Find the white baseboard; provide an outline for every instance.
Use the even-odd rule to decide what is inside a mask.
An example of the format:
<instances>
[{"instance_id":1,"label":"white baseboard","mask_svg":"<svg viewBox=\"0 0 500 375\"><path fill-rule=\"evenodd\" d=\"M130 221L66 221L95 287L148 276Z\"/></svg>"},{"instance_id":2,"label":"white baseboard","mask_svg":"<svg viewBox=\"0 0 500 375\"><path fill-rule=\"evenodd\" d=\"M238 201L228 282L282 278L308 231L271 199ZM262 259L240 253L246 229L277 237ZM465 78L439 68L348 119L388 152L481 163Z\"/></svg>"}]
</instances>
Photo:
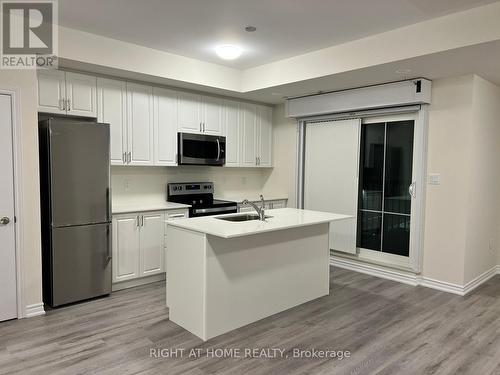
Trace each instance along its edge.
<instances>
[{"instance_id":1,"label":"white baseboard","mask_svg":"<svg viewBox=\"0 0 500 375\"><path fill-rule=\"evenodd\" d=\"M464 287L458 284L451 283L438 280L426 277L422 277L419 285L441 291L463 296L465 295L464 291Z\"/></svg>"},{"instance_id":2,"label":"white baseboard","mask_svg":"<svg viewBox=\"0 0 500 375\"><path fill-rule=\"evenodd\" d=\"M399 282L409 285L415 286L419 285L420 280L418 275L407 272L401 271L363 262L344 258L332 255L330 255L330 264L336 267L342 268L374 276Z\"/></svg>"},{"instance_id":3,"label":"white baseboard","mask_svg":"<svg viewBox=\"0 0 500 375\"><path fill-rule=\"evenodd\" d=\"M401 271L377 265L330 255L330 264L336 267L342 268L378 277L395 281L409 285L426 287L463 296L471 292L497 274L500 274L500 265L496 266L480 275L466 284L461 285L433 279L408 272Z\"/></svg>"},{"instance_id":4,"label":"white baseboard","mask_svg":"<svg viewBox=\"0 0 500 375\"><path fill-rule=\"evenodd\" d=\"M124 281L117 283L112 284L112 290L113 292L134 287L165 280L166 278L166 274L164 273L160 273L162 274L158 274L140 278Z\"/></svg>"},{"instance_id":5,"label":"white baseboard","mask_svg":"<svg viewBox=\"0 0 500 375\"><path fill-rule=\"evenodd\" d=\"M44 315L45 314L44 305L43 303L39 303L37 304L27 305L25 308L25 312L24 317L27 318Z\"/></svg>"},{"instance_id":6,"label":"white baseboard","mask_svg":"<svg viewBox=\"0 0 500 375\"><path fill-rule=\"evenodd\" d=\"M471 292L482 284L484 283L493 277L497 274L498 274L498 266L496 266L491 269L485 272L469 282L464 286L464 295Z\"/></svg>"}]
</instances>

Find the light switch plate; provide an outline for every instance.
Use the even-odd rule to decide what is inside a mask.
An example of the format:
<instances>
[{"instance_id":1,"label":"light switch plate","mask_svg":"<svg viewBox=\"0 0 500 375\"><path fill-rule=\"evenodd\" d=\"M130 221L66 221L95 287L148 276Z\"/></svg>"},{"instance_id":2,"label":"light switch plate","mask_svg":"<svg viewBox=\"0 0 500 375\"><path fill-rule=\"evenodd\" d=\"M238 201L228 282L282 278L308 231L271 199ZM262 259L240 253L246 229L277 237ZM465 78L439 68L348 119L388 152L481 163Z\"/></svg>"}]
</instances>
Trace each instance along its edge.
<instances>
[{"instance_id":1,"label":"light switch plate","mask_svg":"<svg viewBox=\"0 0 500 375\"><path fill-rule=\"evenodd\" d=\"M440 174L438 173L431 173L433 174L429 174L428 179L428 183L431 185L440 185Z\"/></svg>"}]
</instances>

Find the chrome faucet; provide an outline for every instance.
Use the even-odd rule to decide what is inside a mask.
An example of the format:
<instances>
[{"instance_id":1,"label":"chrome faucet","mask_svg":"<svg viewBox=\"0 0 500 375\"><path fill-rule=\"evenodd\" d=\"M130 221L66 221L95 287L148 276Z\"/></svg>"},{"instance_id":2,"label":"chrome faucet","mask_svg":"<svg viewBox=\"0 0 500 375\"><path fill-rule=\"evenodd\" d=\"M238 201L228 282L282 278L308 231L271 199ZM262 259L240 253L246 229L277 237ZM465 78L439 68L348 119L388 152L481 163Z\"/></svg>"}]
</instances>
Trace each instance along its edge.
<instances>
[{"instance_id":1,"label":"chrome faucet","mask_svg":"<svg viewBox=\"0 0 500 375\"><path fill-rule=\"evenodd\" d=\"M254 203L247 200L248 199L243 200L241 204L244 205L249 205L253 207L256 211L259 216L259 220L264 221L265 221L266 216L265 215L265 203L263 195L261 193L260 197L261 203L261 207L259 207Z\"/></svg>"}]
</instances>

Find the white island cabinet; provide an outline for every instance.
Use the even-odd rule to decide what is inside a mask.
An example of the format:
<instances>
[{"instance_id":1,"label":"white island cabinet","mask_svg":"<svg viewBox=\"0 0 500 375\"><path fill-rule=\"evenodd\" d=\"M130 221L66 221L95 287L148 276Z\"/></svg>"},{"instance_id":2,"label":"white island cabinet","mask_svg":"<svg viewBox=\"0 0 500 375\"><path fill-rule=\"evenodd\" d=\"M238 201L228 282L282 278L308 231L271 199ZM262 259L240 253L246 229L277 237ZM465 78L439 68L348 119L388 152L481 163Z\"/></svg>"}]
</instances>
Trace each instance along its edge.
<instances>
[{"instance_id":1,"label":"white island cabinet","mask_svg":"<svg viewBox=\"0 0 500 375\"><path fill-rule=\"evenodd\" d=\"M243 215L235 214L194 218L168 222L167 227L167 303L170 320L204 340L209 339L306 302L329 294L329 222L348 219L350 216L313 211L284 208L270 211L266 221L257 220L238 222L221 220L221 218Z\"/></svg>"}]
</instances>

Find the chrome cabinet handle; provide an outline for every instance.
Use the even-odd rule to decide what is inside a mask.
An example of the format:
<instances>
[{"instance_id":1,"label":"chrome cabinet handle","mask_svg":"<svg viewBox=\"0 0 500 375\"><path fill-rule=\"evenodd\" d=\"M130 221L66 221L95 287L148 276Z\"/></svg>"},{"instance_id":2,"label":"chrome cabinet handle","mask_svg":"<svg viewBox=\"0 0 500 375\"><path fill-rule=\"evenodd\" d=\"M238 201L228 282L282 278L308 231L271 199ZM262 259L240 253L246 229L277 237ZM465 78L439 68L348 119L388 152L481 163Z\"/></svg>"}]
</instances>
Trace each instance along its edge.
<instances>
[{"instance_id":1,"label":"chrome cabinet handle","mask_svg":"<svg viewBox=\"0 0 500 375\"><path fill-rule=\"evenodd\" d=\"M65 100L63 99L59 99L59 109L61 110L65 110Z\"/></svg>"},{"instance_id":2,"label":"chrome cabinet handle","mask_svg":"<svg viewBox=\"0 0 500 375\"><path fill-rule=\"evenodd\" d=\"M205 129L206 126L204 122L203 125L203 132L207 131L205 130L206 128Z\"/></svg>"},{"instance_id":3,"label":"chrome cabinet handle","mask_svg":"<svg viewBox=\"0 0 500 375\"><path fill-rule=\"evenodd\" d=\"M8 225L10 222L10 218L6 217L2 217L0 220L0 225Z\"/></svg>"},{"instance_id":4,"label":"chrome cabinet handle","mask_svg":"<svg viewBox=\"0 0 500 375\"><path fill-rule=\"evenodd\" d=\"M126 154L124 151L122 154L122 161L125 165L126 161Z\"/></svg>"},{"instance_id":5,"label":"chrome cabinet handle","mask_svg":"<svg viewBox=\"0 0 500 375\"><path fill-rule=\"evenodd\" d=\"M183 214L175 214L169 215L169 219L180 218L184 218L185 216L185 214L181 213Z\"/></svg>"},{"instance_id":6,"label":"chrome cabinet handle","mask_svg":"<svg viewBox=\"0 0 500 375\"><path fill-rule=\"evenodd\" d=\"M127 163L130 163L131 161L131 152L128 152L127 159Z\"/></svg>"},{"instance_id":7,"label":"chrome cabinet handle","mask_svg":"<svg viewBox=\"0 0 500 375\"><path fill-rule=\"evenodd\" d=\"M136 226L139 227L140 225L140 217L138 214L136 217Z\"/></svg>"},{"instance_id":8,"label":"chrome cabinet handle","mask_svg":"<svg viewBox=\"0 0 500 375\"><path fill-rule=\"evenodd\" d=\"M202 122L200 122L199 127L201 133L202 131Z\"/></svg>"},{"instance_id":9,"label":"chrome cabinet handle","mask_svg":"<svg viewBox=\"0 0 500 375\"><path fill-rule=\"evenodd\" d=\"M409 195L414 198L416 198L416 191L415 187L416 183L414 182L412 182L409 186L408 191Z\"/></svg>"},{"instance_id":10,"label":"chrome cabinet handle","mask_svg":"<svg viewBox=\"0 0 500 375\"><path fill-rule=\"evenodd\" d=\"M70 111L71 109L71 100L69 99L67 99L67 110Z\"/></svg>"},{"instance_id":11,"label":"chrome cabinet handle","mask_svg":"<svg viewBox=\"0 0 500 375\"><path fill-rule=\"evenodd\" d=\"M144 225L144 217L145 216L141 215L141 225L139 226L143 227Z\"/></svg>"}]
</instances>

